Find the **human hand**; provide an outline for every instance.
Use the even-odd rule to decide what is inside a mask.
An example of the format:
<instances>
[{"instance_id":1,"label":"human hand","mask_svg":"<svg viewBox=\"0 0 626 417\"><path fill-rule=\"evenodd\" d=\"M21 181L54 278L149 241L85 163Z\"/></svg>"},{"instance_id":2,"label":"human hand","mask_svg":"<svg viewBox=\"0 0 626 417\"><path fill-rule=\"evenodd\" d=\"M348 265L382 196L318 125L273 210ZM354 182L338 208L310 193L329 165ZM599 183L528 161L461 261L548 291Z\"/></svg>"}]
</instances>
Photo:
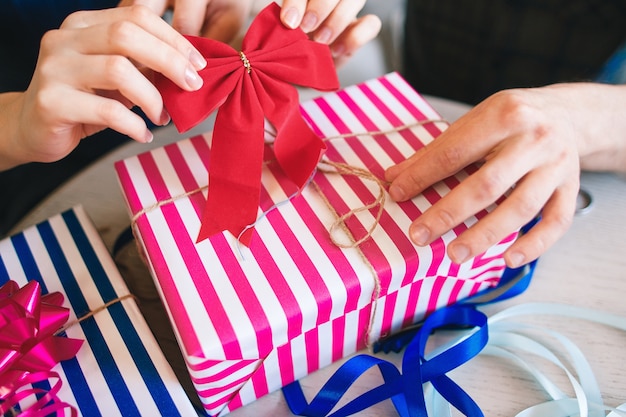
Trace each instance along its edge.
<instances>
[{"instance_id":1,"label":"human hand","mask_svg":"<svg viewBox=\"0 0 626 417\"><path fill-rule=\"evenodd\" d=\"M284 0L281 11L281 20L287 27L294 28L299 27L315 41L329 45L337 66L339 66L349 59L352 54L362 46L377 36L381 28L381 20L374 15L357 16L365 4L365 0Z\"/></svg>"},{"instance_id":2,"label":"human hand","mask_svg":"<svg viewBox=\"0 0 626 417\"><path fill-rule=\"evenodd\" d=\"M542 220L515 242L504 254L507 265L515 267L536 259L563 235L572 221L576 205L581 164L598 169L626 169L626 140L623 135L626 119L620 114L623 108L619 103L626 103L626 87L604 86L585 83L555 85L541 88L503 91L488 98L454 123L435 140L407 160L386 170L386 179L391 182L389 193L396 202L411 198L436 182L475 162L481 163L480 168L414 221L408 233L416 245L426 245L467 219L510 193L497 207L449 244L447 252L454 262L461 263L483 252L540 214Z\"/></svg>"},{"instance_id":3,"label":"human hand","mask_svg":"<svg viewBox=\"0 0 626 417\"><path fill-rule=\"evenodd\" d=\"M205 60L185 38L173 29L158 16L140 5L128 8L118 8L96 11L82 11L70 15L59 28L44 35L35 72L27 91L23 93L13 93L2 100L4 128L0 136L0 169L31 161L49 162L60 159L72 151L82 138L108 127L141 142L151 142L152 135L144 120L130 109L135 105L140 107L151 121L158 125L167 123L169 119L160 94L150 80L151 71L159 71L186 90L197 90L203 83L196 71L206 65Z\"/></svg>"},{"instance_id":4,"label":"human hand","mask_svg":"<svg viewBox=\"0 0 626 417\"><path fill-rule=\"evenodd\" d=\"M228 43L232 41L240 31L250 15L254 0L122 0L119 6L128 6L134 4L139 4L148 7L159 15L163 15L167 9L172 9L172 27L183 34L205 37Z\"/></svg>"}]
</instances>

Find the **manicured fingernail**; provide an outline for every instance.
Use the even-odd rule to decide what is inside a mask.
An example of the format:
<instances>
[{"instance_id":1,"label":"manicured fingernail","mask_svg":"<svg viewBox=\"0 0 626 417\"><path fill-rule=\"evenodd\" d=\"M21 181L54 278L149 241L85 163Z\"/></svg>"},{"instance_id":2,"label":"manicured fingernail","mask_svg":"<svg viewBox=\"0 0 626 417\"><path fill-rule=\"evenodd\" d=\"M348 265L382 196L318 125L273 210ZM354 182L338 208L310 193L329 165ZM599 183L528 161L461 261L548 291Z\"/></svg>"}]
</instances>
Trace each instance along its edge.
<instances>
[{"instance_id":1,"label":"manicured fingernail","mask_svg":"<svg viewBox=\"0 0 626 417\"><path fill-rule=\"evenodd\" d=\"M149 130L146 130L144 137L144 143L150 143L153 141L154 137L153 133Z\"/></svg>"},{"instance_id":2,"label":"manicured fingernail","mask_svg":"<svg viewBox=\"0 0 626 417\"><path fill-rule=\"evenodd\" d=\"M315 27L317 23L318 19L316 14L311 12L307 12L304 16L302 22L300 26L302 30L306 33L312 31Z\"/></svg>"},{"instance_id":3,"label":"manicured fingernail","mask_svg":"<svg viewBox=\"0 0 626 417\"><path fill-rule=\"evenodd\" d=\"M518 252L511 252L508 257L508 261L509 267L514 268L516 268L522 265L525 261L525 257L522 253Z\"/></svg>"},{"instance_id":4,"label":"manicured fingernail","mask_svg":"<svg viewBox=\"0 0 626 417\"><path fill-rule=\"evenodd\" d=\"M294 29L298 26L299 20L299 14L297 9L292 7L285 12L284 17L284 21L288 27Z\"/></svg>"},{"instance_id":5,"label":"manicured fingernail","mask_svg":"<svg viewBox=\"0 0 626 417\"><path fill-rule=\"evenodd\" d=\"M428 228L423 225L419 224L411 228L410 233L411 240L418 246L422 246L426 245L430 238L430 232Z\"/></svg>"},{"instance_id":6,"label":"manicured fingernail","mask_svg":"<svg viewBox=\"0 0 626 417\"><path fill-rule=\"evenodd\" d=\"M163 108L159 121L162 126L166 125L170 122L171 118L169 114L165 108Z\"/></svg>"},{"instance_id":7,"label":"manicured fingernail","mask_svg":"<svg viewBox=\"0 0 626 417\"><path fill-rule=\"evenodd\" d=\"M405 193L403 189L397 185L391 185L389 189L389 193L392 199L397 202L404 201L405 197Z\"/></svg>"},{"instance_id":8,"label":"manicured fingernail","mask_svg":"<svg viewBox=\"0 0 626 417\"><path fill-rule=\"evenodd\" d=\"M195 69L196 70L200 70L206 67L207 63L206 59L196 50L192 49L189 56L189 60L192 65Z\"/></svg>"},{"instance_id":9,"label":"manicured fingernail","mask_svg":"<svg viewBox=\"0 0 626 417\"><path fill-rule=\"evenodd\" d=\"M462 264L464 262L469 258L470 252L469 248L462 244L451 244L448 249L450 258L451 257L452 261L458 264Z\"/></svg>"},{"instance_id":10,"label":"manicured fingernail","mask_svg":"<svg viewBox=\"0 0 626 417\"><path fill-rule=\"evenodd\" d=\"M203 84L203 80L202 79L194 69L190 67L189 66L186 70L185 74L185 78L189 87L193 90L197 90L201 88Z\"/></svg>"},{"instance_id":11,"label":"manicured fingernail","mask_svg":"<svg viewBox=\"0 0 626 417\"><path fill-rule=\"evenodd\" d=\"M330 40L332 34L331 30L325 27L322 27L316 34L314 38L315 41L319 43L327 44Z\"/></svg>"}]
</instances>

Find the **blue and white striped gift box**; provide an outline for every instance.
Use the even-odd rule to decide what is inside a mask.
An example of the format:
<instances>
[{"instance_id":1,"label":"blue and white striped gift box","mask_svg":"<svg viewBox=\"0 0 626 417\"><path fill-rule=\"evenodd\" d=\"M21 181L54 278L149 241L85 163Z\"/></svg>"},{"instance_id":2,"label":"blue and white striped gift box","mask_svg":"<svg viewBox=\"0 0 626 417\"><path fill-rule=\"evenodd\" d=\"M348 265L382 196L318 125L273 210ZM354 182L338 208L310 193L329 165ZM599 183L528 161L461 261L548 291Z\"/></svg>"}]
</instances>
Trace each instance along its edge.
<instances>
[{"instance_id":1,"label":"blue and white striped gift box","mask_svg":"<svg viewBox=\"0 0 626 417\"><path fill-rule=\"evenodd\" d=\"M68 337L86 340L75 358L58 364L53 370L61 375L63 385L58 395L60 399L75 406L82 416L189 416L197 414L160 349L133 299L126 298L65 330ZM58 291L65 296L64 306L71 308L69 322L129 293L112 259L89 218L81 207L76 207L0 242L0 286L10 279L22 286L29 280L39 280L44 293Z\"/></svg>"}]
</instances>

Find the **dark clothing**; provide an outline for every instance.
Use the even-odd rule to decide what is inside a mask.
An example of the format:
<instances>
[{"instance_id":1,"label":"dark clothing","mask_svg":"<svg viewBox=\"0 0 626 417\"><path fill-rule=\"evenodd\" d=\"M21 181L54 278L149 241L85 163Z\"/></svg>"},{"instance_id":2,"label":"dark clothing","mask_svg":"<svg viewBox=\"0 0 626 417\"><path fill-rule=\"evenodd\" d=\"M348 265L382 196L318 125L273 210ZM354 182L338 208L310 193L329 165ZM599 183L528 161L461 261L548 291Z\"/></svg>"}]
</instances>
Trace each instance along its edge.
<instances>
[{"instance_id":1,"label":"dark clothing","mask_svg":"<svg viewBox=\"0 0 626 417\"><path fill-rule=\"evenodd\" d=\"M407 0L406 32L403 59L403 75L421 93L440 96L474 104L502 89L517 87L532 87L561 82L592 80L606 61L626 38L626 0Z\"/></svg>"},{"instance_id":2,"label":"dark clothing","mask_svg":"<svg viewBox=\"0 0 626 417\"><path fill-rule=\"evenodd\" d=\"M104 0L10 0L2 2L0 16L0 92L23 91L27 88L34 70L38 54L40 39L46 31L59 27L66 16L76 10L95 9L114 7L118 1ZM127 137L111 130L107 129L83 141L69 156L55 163L30 163L0 173L0 236L4 236L16 223L52 191L76 173L107 152L127 141Z\"/></svg>"}]
</instances>

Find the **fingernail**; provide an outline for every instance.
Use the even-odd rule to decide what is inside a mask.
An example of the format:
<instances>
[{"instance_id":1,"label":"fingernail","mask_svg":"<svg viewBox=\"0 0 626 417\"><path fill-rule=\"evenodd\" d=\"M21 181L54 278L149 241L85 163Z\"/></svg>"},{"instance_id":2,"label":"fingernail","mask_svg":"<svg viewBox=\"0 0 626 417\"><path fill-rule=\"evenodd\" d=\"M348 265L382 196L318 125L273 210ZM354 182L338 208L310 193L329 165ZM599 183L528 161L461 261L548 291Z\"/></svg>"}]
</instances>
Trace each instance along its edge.
<instances>
[{"instance_id":1,"label":"fingernail","mask_svg":"<svg viewBox=\"0 0 626 417\"><path fill-rule=\"evenodd\" d=\"M160 125L164 126L168 124L170 122L171 118L169 114L165 108L163 108L160 117L159 122L160 120Z\"/></svg>"},{"instance_id":2,"label":"fingernail","mask_svg":"<svg viewBox=\"0 0 626 417\"><path fill-rule=\"evenodd\" d=\"M391 185L389 189L389 193L392 199L397 202L404 201L405 197L405 193L403 189L397 185Z\"/></svg>"},{"instance_id":3,"label":"fingernail","mask_svg":"<svg viewBox=\"0 0 626 417\"><path fill-rule=\"evenodd\" d=\"M201 88L203 84L203 80L202 79L193 68L189 67L186 70L185 74L185 78L189 87L193 90L197 90Z\"/></svg>"},{"instance_id":4,"label":"fingernail","mask_svg":"<svg viewBox=\"0 0 626 417\"><path fill-rule=\"evenodd\" d=\"M338 44L340 45L333 45L331 49L332 56L335 58L342 56L345 52L345 48L344 45Z\"/></svg>"},{"instance_id":5,"label":"fingernail","mask_svg":"<svg viewBox=\"0 0 626 417\"><path fill-rule=\"evenodd\" d=\"M470 252L468 247L462 244L451 244L448 249L449 255L453 262L457 264L461 264L469 258Z\"/></svg>"},{"instance_id":6,"label":"fingernail","mask_svg":"<svg viewBox=\"0 0 626 417\"><path fill-rule=\"evenodd\" d=\"M518 252L513 252L509 254L508 259L508 266L512 268L516 268L522 265L525 261L525 257L522 253Z\"/></svg>"},{"instance_id":7,"label":"fingernail","mask_svg":"<svg viewBox=\"0 0 626 417\"><path fill-rule=\"evenodd\" d=\"M200 70L206 67L207 63L206 59L196 50L192 49L189 55L189 60L195 70Z\"/></svg>"},{"instance_id":8,"label":"fingernail","mask_svg":"<svg viewBox=\"0 0 626 417\"><path fill-rule=\"evenodd\" d=\"M411 228L410 233L411 240L418 246L425 246L430 238L430 232L428 228L421 224L419 224Z\"/></svg>"},{"instance_id":9,"label":"fingernail","mask_svg":"<svg viewBox=\"0 0 626 417\"><path fill-rule=\"evenodd\" d=\"M304 16L302 22L300 26L302 30L306 33L312 31L315 27L317 23L318 19L316 14L311 12L307 12Z\"/></svg>"},{"instance_id":10,"label":"fingernail","mask_svg":"<svg viewBox=\"0 0 626 417\"><path fill-rule=\"evenodd\" d=\"M146 130L144 137L144 143L150 143L153 141L154 137L153 133L149 130Z\"/></svg>"},{"instance_id":11,"label":"fingernail","mask_svg":"<svg viewBox=\"0 0 626 417\"><path fill-rule=\"evenodd\" d=\"M294 29L298 26L299 18L299 14L296 8L291 7L285 12L284 17L284 21L288 27Z\"/></svg>"},{"instance_id":12,"label":"fingernail","mask_svg":"<svg viewBox=\"0 0 626 417\"><path fill-rule=\"evenodd\" d=\"M316 42L326 44L328 44L330 40L332 34L331 30L325 27L321 28L316 34L314 38Z\"/></svg>"}]
</instances>

